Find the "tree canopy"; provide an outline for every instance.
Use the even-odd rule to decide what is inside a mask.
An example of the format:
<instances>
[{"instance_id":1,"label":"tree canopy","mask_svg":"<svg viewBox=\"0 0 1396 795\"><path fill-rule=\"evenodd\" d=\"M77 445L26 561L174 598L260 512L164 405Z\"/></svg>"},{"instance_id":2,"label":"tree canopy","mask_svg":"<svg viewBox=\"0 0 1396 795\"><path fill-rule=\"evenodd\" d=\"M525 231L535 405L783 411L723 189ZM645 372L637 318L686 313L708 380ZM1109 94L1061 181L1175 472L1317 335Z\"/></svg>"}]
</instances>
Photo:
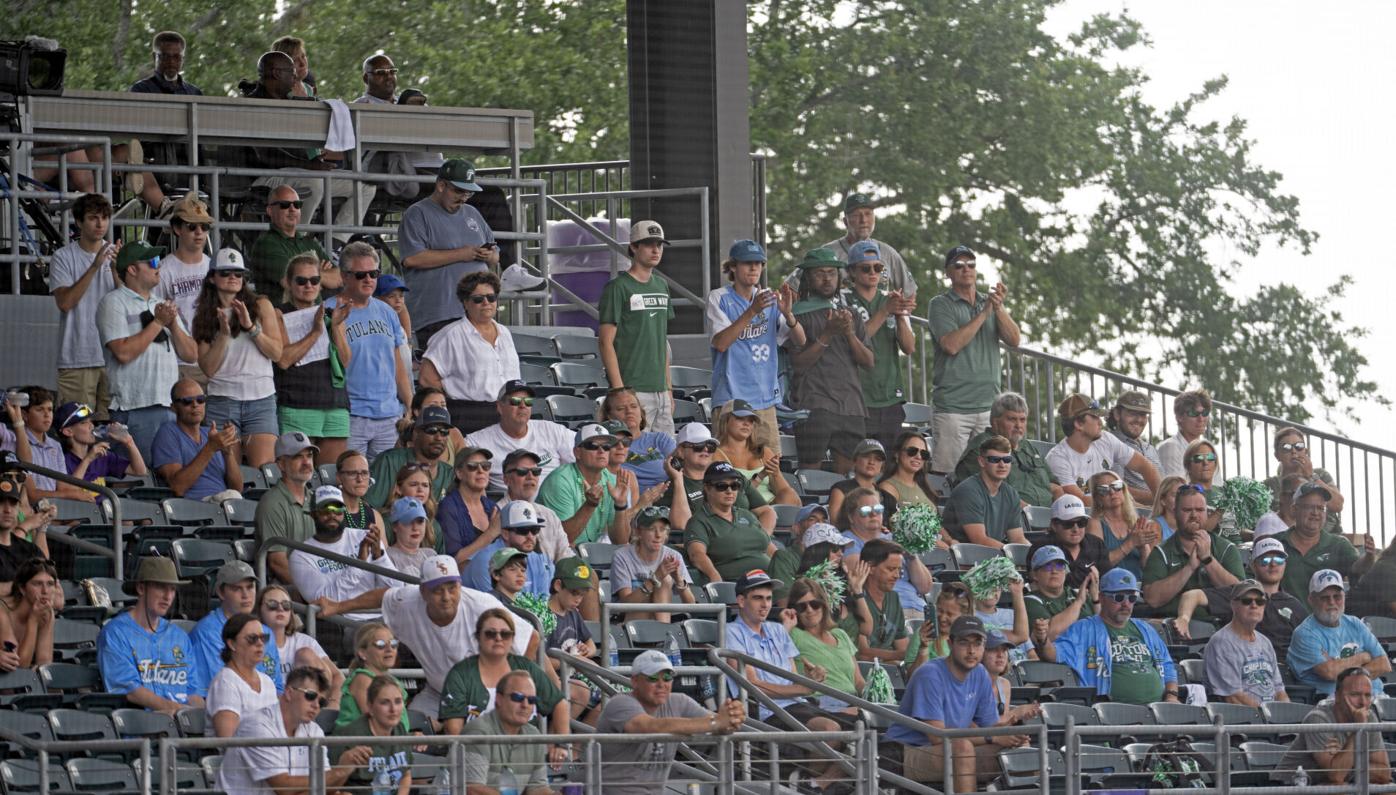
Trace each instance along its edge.
<instances>
[{"instance_id":1,"label":"tree canopy","mask_svg":"<svg viewBox=\"0 0 1396 795\"><path fill-rule=\"evenodd\" d=\"M1109 367L1156 380L1206 386L1220 399L1299 420L1310 418L1307 406L1340 415L1356 400L1380 400L1358 346L1366 331L1349 324L1334 308L1350 281L1341 277L1324 293L1308 296L1290 284L1272 283L1249 295L1236 295L1235 274L1269 247L1291 246L1307 252L1317 236L1301 224L1298 199L1284 192L1280 174L1257 163L1244 119L1212 120L1225 105L1226 78L1220 76L1166 107L1154 107L1141 97L1148 75L1115 65L1120 54L1148 44L1145 31L1127 15L1097 16L1063 40L1044 32L1044 20L1059 0L944 2L940 0L765 0L749 3L752 148L768 154L768 233L775 267L841 232L840 201L852 189L871 193L880 207L877 236L895 245L918 272L923 297L940 290L942 252L965 243L998 263L1027 344L1067 355L1089 354ZM290 33L305 38L322 95L351 98L360 94L359 63L372 52L387 51L401 68L399 87L421 87L436 105L529 107L538 123L531 163L626 158L628 154L624 1L470 0L453 3L296 0L281 10L273 0L169 0L157 5L91 0L17 0L6 25L58 39L70 50L69 86L119 91L150 70L149 38L159 29L181 30L190 40L185 75L209 93L229 93L273 39Z\"/></svg>"}]
</instances>

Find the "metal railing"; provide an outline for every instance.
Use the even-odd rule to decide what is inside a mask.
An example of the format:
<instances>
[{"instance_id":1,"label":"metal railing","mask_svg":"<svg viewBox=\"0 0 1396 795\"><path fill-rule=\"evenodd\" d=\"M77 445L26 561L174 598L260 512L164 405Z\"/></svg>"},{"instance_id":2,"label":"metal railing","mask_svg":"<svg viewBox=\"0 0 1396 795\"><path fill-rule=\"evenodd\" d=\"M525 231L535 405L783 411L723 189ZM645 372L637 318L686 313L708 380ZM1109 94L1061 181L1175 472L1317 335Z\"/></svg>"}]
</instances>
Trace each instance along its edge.
<instances>
[{"instance_id":1,"label":"metal railing","mask_svg":"<svg viewBox=\"0 0 1396 795\"><path fill-rule=\"evenodd\" d=\"M124 581L124 572L121 531L122 525L120 500L115 492L105 485L83 480L67 473L16 460L6 466L51 478L57 481L101 495L109 501L112 513L111 532L112 544L110 549L70 535L66 532L47 531L49 542L58 542L78 550L110 559L112 563L114 580ZM26 432L20 428L19 433Z\"/></svg>"}]
</instances>

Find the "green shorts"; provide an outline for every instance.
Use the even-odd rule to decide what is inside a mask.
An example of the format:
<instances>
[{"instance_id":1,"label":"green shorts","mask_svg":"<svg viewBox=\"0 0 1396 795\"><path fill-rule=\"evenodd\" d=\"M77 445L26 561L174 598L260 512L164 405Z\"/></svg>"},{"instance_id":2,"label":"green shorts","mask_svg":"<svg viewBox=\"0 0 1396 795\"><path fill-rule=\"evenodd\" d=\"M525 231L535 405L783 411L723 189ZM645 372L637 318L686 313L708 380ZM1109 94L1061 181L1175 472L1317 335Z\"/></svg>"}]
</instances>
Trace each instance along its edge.
<instances>
[{"instance_id":1,"label":"green shorts","mask_svg":"<svg viewBox=\"0 0 1396 795\"><path fill-rule=\"evenodd\" d=\"M349 411L345 409L309 409L286 407L277 407L280 430L283 433L299 431L314 439L327 438L348 438L350 431Z\"/></svg>"}]
</instances>

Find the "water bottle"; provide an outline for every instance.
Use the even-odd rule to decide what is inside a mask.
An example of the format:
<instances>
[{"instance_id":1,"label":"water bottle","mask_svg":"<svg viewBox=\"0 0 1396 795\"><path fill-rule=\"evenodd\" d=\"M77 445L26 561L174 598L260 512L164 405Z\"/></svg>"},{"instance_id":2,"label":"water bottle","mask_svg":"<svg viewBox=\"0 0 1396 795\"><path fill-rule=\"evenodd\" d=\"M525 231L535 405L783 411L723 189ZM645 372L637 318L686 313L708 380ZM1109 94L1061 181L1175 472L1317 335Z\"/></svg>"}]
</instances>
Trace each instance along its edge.
<instances>
[{"instance_id":1,"label":"water bottle","mask_svg":"<svg viewBox=\"0 0 1396 795\"><path fill-rule=\"evenodd\" d=\"M396 790L391 774L385 769L378 772L373 778L371 788L372 795L394 795Z\"/></svg>"},{"instance_id":2,"label":"water bottle","mask_svg":"<svg viewBox=\"0 0 1396 795\"><path fill-rule=\"evenodd\" d=\"M1309 784L1309 779L1307 773L1301 764L1296 771L1293 780L1293 786L1298 787L1307 787Z\"/></svg>"},{"instance_id":3,"label":"water bottle","mask_svg":"<svg viewBox=\"0 0 1396 795\"><path fill-rule=\"evenodd\" d=\"M436 778L435 783L437 795L451 795L451 782L450 771L448 767L444 767Z\"/></svg>"},{"instance_id":4,"label":"water bottle","mask_svg":"<svg viewBox=\"0 0 1396 795\"><path fill-rule=\"evenodd\" d=\"M502 795L519 795L517 780L511 768L505 767L500 772L498 779L498 792Z\"/></svg>"}]
</instances>

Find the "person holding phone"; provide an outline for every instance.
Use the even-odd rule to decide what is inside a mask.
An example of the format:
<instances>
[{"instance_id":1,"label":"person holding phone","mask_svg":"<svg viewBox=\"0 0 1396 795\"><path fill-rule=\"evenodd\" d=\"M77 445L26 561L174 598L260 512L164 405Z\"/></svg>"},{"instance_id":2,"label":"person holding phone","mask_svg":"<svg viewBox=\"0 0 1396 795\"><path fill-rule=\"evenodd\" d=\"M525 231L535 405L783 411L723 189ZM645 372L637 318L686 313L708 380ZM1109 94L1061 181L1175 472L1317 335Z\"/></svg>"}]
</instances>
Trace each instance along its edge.
<instances>
[{"instance_id":1,"label":"person holding phone","mask_svg":"<svg viewBox=\"0 0 1396 795\"><path fill-rule=\"evenodd\" d=\"M715 423L716 435L720 445L713 458L730 463L744 475L767 503L799 506L802 501L780 471L780 456L777 448L761 442L762 438L770 435L765 426L765 421L745 400L734 399L724 407L724 411Z\"/></svg>"}]
</instances>

